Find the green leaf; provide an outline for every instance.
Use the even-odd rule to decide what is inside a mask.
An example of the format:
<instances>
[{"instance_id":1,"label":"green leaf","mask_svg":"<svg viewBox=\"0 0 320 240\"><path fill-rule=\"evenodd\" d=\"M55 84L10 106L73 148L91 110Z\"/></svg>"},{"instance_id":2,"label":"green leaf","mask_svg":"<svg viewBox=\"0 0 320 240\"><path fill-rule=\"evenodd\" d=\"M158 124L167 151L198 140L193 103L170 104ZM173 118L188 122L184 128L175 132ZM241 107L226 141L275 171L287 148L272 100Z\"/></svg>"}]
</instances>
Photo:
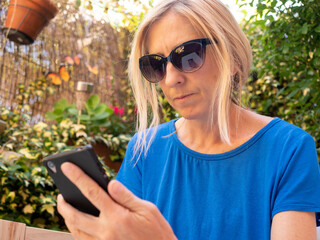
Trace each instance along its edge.
<instances>
[{"instance_id":1,"label":"green leaf","mask_svg":"<svg viewBox=\"0 0 320 240\"><path fill-rule=\"evenodd\" d=\"M308 24L306 23L302 26L301 33L303 34L307 34L308 32Z\"/></svg>"},{"instance_id":2,"label":"green leaf","mask_svg":"<svg viewBox=\"0 0 320 240\"><path fill-rule=\"evenodd\" d=\"M68 108L67 112L68 110L68 114L69 113L73 115L78 115L78 110L75 108Z\"/></svg>"},{"instance_id":3,"label":"green leaf","mask_svg":"<svg viewBox=\"0 0 320 240\"><path fill-rule=\"evenodd\" d=\"M61 111L64 111L68 106L69 105L68 100L63 98L64 99L60 99L58 102L54 103L54 108L61 109Z\"/></svg>"},{"instance_id":4,"label":"green leaf","mask_svg":"<svg viewBox=\"0 0 320 240\"><path fill-rule=\"evenodd\" d=\"M320 33L320 25L318 25L314 30L315 32Z\"/></svg>"},{"instance_id":5,"label":"green leaf","mask_svg":"<svg viewBox=\"0 0 320 240\"><path fill-rule=\"evenodd\" d=\"M53 112L54 115L55 113L56 117L61 116L62 116L64 110L60 108L55 108Z\"/></svg>"},{"instance_id":6,"label":"green leaf","mask_svg":"<svg viewBox=\"0 0 320 240\"><path fill-rule=\"evenodd\" d=\"M105 112L103 113L94 115L91 119L94 120L98 120L105 119L110 116L110 113L109 112Z\"/></svg>"},{"instance_id":7,"label":"green leaf","mask_svg":"<svg viewBox=\"0 0 320 240\"><path fill-rule=\"evenodd\" d=\"M106 104L101 104L97 106L94 111L94 114L100 114L106 111L108 107L107 106Z\"/></svg>"},{"instance_id":8,"label":"green leaf","mask_svg":"<svg viewBox=\"0 0 320 240\"><path fill-rule=\"evenodd\" d=\"M88 115L80 115L79 118L80 120L89 121L90 120L90 116Z\"/></svg>"},{"instance_id":9,"label":"green leaf","mask_svg":"<svg viewBox=\"0 0 320 240\"><path fill-rule=\"evenodd\" d=\"M98 105L100 103L100 99L98 95L96 94L92 94L94 95L90 96L87 102L88 102L88 108L89 106L88 112L90 108L91 111L95 111L94 110Z\"/></svg>"},{"instance_id":10,"label":"green leaf","mask_svg":"<svg viewBox=\"0 0 320 240\"><path fill-rule=\"evenodd\" d=\"M300 89L296 89L290 93L287 97L289 99L293 97L295 95L300 91Z\"/></svg>"},{"instance_id":11,"label":"green leaf","mask_svg":"<svg viewBox=\"0 0 320 240\"><path fill-rule=\"evenodd\" d=\"M45 118L48 120L55 120L57 115L52 112L48 112L45 114Z\"/></svg>"},{"instance_id":12,"label":"green leaf","mask_svg":"<svg viewBox=\"0 0 320 240\"><path fill-rule=\"evenodd\" d=\"M285 46L284 44L283 51L281 51L285 54L289 52L289 46L287 43Z\"/></svg>"}]
</instances>

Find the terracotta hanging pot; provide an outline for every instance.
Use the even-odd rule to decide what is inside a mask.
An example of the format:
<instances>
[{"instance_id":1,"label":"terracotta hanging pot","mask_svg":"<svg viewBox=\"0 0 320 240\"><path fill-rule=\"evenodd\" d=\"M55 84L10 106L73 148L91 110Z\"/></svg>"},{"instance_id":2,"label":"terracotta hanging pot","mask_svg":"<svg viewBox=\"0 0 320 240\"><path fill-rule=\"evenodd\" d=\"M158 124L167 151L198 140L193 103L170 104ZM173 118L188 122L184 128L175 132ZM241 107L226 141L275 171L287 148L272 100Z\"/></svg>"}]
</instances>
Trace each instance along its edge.
<instances>
[{"instance_id":1,"label":"terracotta hanging pot","mask_svg":"<svg viewBox=\"0 0 320 240\"><path fill-rule=\"evenodd\" d=\"M3 29L4 34L11 40L19 44L32 44L35 40L38 35L42 30L56 14L57 14L58 10L55 5L50 2L50 0L10 0L5 25Z\"/></svg>"}]
</instances>

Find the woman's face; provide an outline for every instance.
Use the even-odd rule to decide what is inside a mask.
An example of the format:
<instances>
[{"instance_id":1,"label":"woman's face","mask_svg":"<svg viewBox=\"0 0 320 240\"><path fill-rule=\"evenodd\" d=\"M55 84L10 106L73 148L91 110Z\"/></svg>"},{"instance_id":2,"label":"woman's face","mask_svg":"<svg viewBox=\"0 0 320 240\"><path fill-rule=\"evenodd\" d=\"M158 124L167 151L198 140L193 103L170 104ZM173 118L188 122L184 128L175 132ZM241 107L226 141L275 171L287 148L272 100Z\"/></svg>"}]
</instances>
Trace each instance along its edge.
<instances>
[{"instance_id":1,"label":"woman's face","mask_svg":"<svg viewBox=\"0 0 320 240\"><path fill-rule=\"evenodd\" d=\"M210 56L206 53L206 58L201 68L195 72L189 73L181 72L173 66L171 62L168 62L165 76L159 83L160 86L171 106L179 112L185 119L194 120L203 120L208 119L210 112L210 106L213 99L214 98L213 93L216 87L216 81L218 74L216 65ZM149 54L158 54L166 57L169 55L173 48L187 41L204 37L198 34L188 20L184 17L175 13L169 12L158 21L153 24L148 32L147 47Z\"/></svg>"}]
</instances>

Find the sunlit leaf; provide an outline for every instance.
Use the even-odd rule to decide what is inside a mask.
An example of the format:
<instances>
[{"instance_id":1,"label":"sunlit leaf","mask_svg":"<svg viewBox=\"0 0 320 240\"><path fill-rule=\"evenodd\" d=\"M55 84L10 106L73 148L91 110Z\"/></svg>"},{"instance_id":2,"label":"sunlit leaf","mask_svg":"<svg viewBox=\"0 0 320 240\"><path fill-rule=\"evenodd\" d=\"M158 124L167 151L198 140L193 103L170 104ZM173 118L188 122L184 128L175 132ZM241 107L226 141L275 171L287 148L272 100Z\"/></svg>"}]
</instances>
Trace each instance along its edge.
<instances>
[{"instance_id":1,"label":"sunlit leaf","mask_svg":"<svg viewBox=\"0 0 320 240\"><path fill-rule=\"evenodd\" d=\"M44 204L41 209L41 212L46 211L50 214L53 215L54 215L54 209L53 205L49 204Z\"/></svg>"},{"instance_id":2,"label":"sunlit leaf","mask_svg":"<svg viewBox=\"0 0 320 240\"><path fill-rule=\"evenodd\" d=\"M29 204L27 205L23 208L23 213L28 214L30 213L31 215L34 211L34 208Z\"/></svg>"},{"instance_id":3,"label":"sunlit leaf","mask_svg":"<svg viewBox=\"0 0 320 240\"><path fill-rule=\"evenodd\" d=\"M12 191L8 193L6 199L11 199L9 200L13 201L16 195L15 192Z\"/></svg>"}]
</instances>

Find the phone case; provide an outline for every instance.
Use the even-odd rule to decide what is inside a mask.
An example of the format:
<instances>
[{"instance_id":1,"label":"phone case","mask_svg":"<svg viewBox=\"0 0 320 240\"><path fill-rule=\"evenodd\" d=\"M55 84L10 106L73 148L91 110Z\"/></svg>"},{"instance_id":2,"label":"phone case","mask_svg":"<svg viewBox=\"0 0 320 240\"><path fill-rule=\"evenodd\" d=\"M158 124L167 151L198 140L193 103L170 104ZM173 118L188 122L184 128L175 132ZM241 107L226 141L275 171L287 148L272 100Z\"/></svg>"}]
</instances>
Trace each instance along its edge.
<instances>
[{"instance_id":1,"label":"phone case","mask_svg":"<svg viewBox=\"0 0 320 240\"><path fill-rule=\"evenodd\" d=\"M71 162L75 164L81 168L84 172L94 180L107 192L107 187L109 182L109 178L106 174L91 145L86 146L77 148L67 151L48 156L43 159L43 164L47 169L50 176L54 179L55 184L66 201L79 210L83 212L91 214L95 216L99 216L99 211L80 191L61 171L61 165L65 162Z\"/></svg>"}]
</instances>

